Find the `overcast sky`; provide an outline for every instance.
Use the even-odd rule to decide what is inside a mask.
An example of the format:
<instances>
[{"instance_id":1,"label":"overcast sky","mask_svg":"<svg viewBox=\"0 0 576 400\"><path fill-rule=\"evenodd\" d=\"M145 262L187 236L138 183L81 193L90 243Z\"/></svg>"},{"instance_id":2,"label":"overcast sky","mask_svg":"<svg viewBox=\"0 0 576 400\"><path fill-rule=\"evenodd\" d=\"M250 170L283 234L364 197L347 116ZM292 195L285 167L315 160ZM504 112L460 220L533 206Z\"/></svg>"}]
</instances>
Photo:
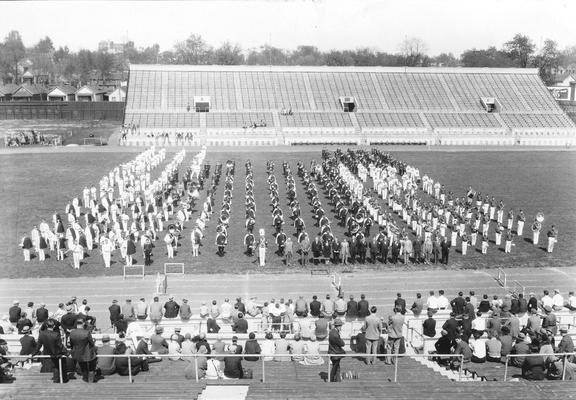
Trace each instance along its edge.
<instances>
[{"instance_id":1,"label":"overcast sky","mask_svg":"<svg viewBox=\"0 0 576 400\"><path fill-rule=\"evenodd\" d=\"M462 51L472 48L500 47L517 33L527 34L539 47L545 38L555 39L562 48L576 44L576 0L305 0L198 0L191 1L82 1L0 2L0 37L4 38L10 30L19 30L27 46L31 46L44 36L50 36L56 47L68 45L73 51L82 48L96 50L99 40L134 41L138 48L158 43L164 51L193 33L199 34L210 44L216 46L227 40L249 49L266 44L291 49L303 44L316 46L323 50L367 47L391 53L399 51L399 45L405 37L418 37L424 40L430 56L449 51L458 56Z\"/></svg>"}]
</instances>

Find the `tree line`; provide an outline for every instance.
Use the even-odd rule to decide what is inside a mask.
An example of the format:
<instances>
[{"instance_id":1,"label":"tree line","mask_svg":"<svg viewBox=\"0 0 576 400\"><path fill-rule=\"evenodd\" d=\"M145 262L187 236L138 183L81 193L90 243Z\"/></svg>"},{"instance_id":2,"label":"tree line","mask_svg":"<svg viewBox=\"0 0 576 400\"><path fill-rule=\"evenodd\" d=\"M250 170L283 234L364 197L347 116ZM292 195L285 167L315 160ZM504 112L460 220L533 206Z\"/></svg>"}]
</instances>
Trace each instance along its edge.
<instances>
[{"instance_id":1,"label":"tree line","mask_svg":"<svg viewBox=\"0 0 576 400\"><path fill-rule=\"evenodd\" d=\"M134 42L125 43L122 51L113 54L107 51L93 51L85 49L73 52L66 46L56 49L51 39L47 36L31 47L25 47L19 31L11 31L0 44L0 79L5 82L18 82L26 66L36 73L48 77L49 82L83 84L96 75L100 79L106 80L115 72L127 71L129 63L140 64L244 65L361 66L454 67L539 67L540 75L546 84L552 84L560 67L568 68L576 66L576 45L562 50L554 40L547 39L539 49L528 36L517 34L499 48L470 49L457 56L451 53L444 53L434 56L428 55L425 42L418 38L406 38L398 47L398 51L394 53L381 52L370 48L322 51L313 46L303 45L291 50L265 45L255 49L243 49L240 45L226 42L216 48L206 42L200 35L192 34L185 40L177 42L171 49L161 51L159 44L146 47L136 47Z\"/></svg>"}]
</instances>

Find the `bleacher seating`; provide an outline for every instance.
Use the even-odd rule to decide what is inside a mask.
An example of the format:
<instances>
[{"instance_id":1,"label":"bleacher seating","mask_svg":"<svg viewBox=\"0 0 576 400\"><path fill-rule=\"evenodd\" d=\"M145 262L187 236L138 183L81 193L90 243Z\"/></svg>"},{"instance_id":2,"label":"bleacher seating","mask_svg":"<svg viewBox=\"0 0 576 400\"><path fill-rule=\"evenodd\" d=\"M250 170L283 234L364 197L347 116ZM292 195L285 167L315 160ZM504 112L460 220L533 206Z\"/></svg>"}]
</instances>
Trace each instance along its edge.
<instances>
[{"instance_id":1,"label":"bleacher seating","mask_svg":"<svg viewBox=\"0 0 576 400\"><path fill-rule=\"evenodd\" d=\"M332 133L331 129L349 129L355 137L347 141L354 143L388 142L392 143L413 142L433 144L486 144L503 145L526 144L561 144L575 142L576 125L565 114L548 91L534 69L448 69L353 67L346 68L314 67L198 66L165 66L131 65L125 123L138 125L142 131L162 129L173 131L180 129L197 129L200 143L233 144L232 139L239 139L237 145L255 142L251 132L241 130L244 125L264 119L269 129L257 142L261 144L327 143L342 141ZM209 112L204 115L196 112L194 101L196 96L207 96L210 100ZM486 97L495 99L496 111L488 114L480 101ZM345 112L340 98L354 97L354 113ZM235 130L235 137L224 137L221 130ZM361 137L377 131L385 137ZM554 138L534 138L542 133ZM478 136L472 139L463 137L467 135ZM299 137L314 134L314 138ZM522 134L518 139L512 134Z\"/></svg>"}]
</instances>

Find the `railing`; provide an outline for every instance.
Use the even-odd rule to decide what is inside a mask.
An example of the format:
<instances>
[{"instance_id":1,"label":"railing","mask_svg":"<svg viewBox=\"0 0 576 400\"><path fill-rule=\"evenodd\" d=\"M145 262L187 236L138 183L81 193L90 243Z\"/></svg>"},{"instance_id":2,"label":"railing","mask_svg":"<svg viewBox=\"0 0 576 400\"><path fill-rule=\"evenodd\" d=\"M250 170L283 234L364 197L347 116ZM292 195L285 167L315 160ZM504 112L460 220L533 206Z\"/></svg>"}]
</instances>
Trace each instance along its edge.
<instances>
[{"instance_id":1,"label":"railing","mask_svg":"<svg viewBox=\"0 0 576 400\"><path fill-rule=\"evenodd\" d=\"M198 368L198 357L214 358L217 357L238 357L242 358L247 357L259 357L262 363L262 383L265 383L265 371L266 357L297 357L302 357L311 356L311 354L231 354L227 353L193 354L160 354L156 355L136 354L108 355L98 355L97 358L128 358L128 375L129 383L133 383L132 372L132 358L138 358L142 359L151 358L165 358L176 357L184 359L193 357L195 366L195 381L199 383ZM463 355L459 354L436 354L432 355L426 354L380 354L354 353L352 354L315 354L312 356L328 359L327 366L328 380L330 376L331 368L329 357L351 358L366 357L380 357L393 358L394 370L394 383L398 382L398 358L402 358L406 357L413 358L447 357L460 359L459 374L458 382L462 380ZM3 356L8 359L26 359L24 360L55 358L49 355L38 355L34 356L20 355ZM63 383L62 366L62 360L66 358L62 356L58 358L60 383Z\"/></svg>"},{"instance_id":2,"label":"railing","mask_svg":"<svg viewBox=\"0 0 576 400\"><path fill-rule=\"evenodd\" d=\"M572 356L576 357L576 352L571 353L555 353L533 354L510 354L506 355L505 366L504 377L504 381L508 380L507 379L508 371L508 363L511 358L515 358L524 357L522 358L531 357L546 357L551 356L558 357L562 357L563 363L562 380L565 380L566 369L567 365L567 357Z\"/></svg>"}]
</instances>

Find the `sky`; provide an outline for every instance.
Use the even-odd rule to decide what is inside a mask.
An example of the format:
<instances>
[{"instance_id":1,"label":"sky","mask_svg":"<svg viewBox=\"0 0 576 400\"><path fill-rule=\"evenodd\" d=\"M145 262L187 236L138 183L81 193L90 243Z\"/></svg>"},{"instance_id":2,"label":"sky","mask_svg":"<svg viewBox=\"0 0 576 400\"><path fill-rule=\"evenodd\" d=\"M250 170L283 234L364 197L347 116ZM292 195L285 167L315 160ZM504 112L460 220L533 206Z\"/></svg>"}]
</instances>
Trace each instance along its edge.
<instances>
[{"instance_id":1,"label":"sky","mask_svg":"<svg viewBox=\"0 0 576 400\"><path fill-rule=\"evenodd\" d=\"M171 49L176 42L184 40L192 33L199 34L211 45L218 46L227 40L246 49L257 48L265 44L292 50L299 45L314 45L322 50L368 48L389 53L399 52L401 41L408 37L417 37L423 40L429 55L452 52L455 56L470 48L500 47L517 33L528 35L538 47L548 38L556 40L561 48L576 45L576 0L317 0L232 0L156 1L0 1L0 38L4 38L10 30L19 30L26 46L31 46L44 36L49 36L57 47L66 46L75 51L82 48L96 50L100 40L110 40L117 42L133 41L138 48L158 43L163 51Z\"/></svg>"}]
</instances>

